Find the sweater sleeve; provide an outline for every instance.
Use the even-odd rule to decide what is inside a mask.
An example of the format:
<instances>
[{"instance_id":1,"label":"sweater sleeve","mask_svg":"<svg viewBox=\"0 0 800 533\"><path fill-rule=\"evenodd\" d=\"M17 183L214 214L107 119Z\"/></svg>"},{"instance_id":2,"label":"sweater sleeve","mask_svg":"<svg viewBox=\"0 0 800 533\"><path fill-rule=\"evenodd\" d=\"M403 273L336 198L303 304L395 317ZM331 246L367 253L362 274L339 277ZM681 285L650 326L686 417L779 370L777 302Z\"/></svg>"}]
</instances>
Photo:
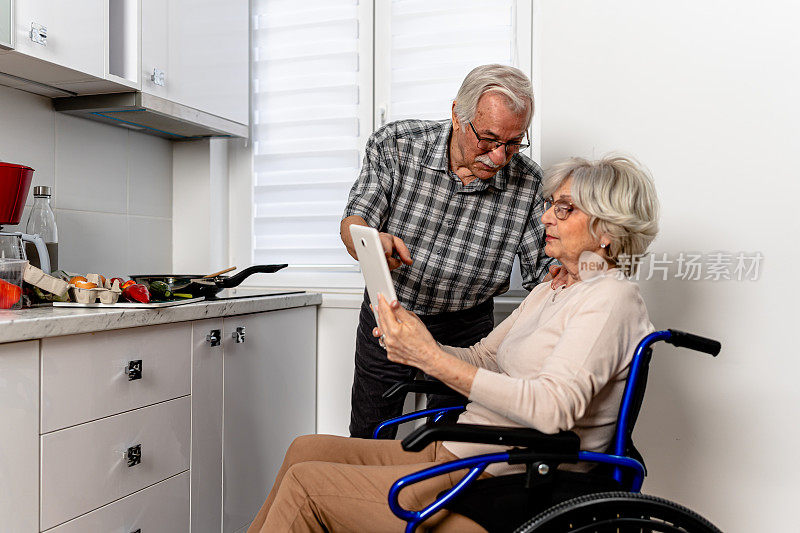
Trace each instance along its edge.
<instances>
[{"instance_id":1,"label":"sweater sleeve","mask_svg":"<svg viewBox=\"0 0 800 533\"><path fill-rule=\"evenodd\" d=\"M562 335L536 375L530 378L520 378L482 368L477 371L471 390L470 399L505 417L523 425L548 433L572 429L577 421L585 414L592 399L608 382L622 371L630 358L631 338L637 335L642 319L643 305L636 289L617 287L618 292L611 294L592 294L574 310L565 323Z\"/></svg>"},{"instance_id":2,"label":"sweater sleeve","mask_svg":"<svg viewBox=\"0 0 800 533\"><path fill-rule=\"evenodd\" d=\"M496 361L496 356L498 348L507 334L514 324L522 310L526 305L527 297L511 314L491 331L488 335L472 346L463 348L439 344L444 351L454 356L479 368L485 368L495 372L500 371Z\"/></svg>"}]
</instances>

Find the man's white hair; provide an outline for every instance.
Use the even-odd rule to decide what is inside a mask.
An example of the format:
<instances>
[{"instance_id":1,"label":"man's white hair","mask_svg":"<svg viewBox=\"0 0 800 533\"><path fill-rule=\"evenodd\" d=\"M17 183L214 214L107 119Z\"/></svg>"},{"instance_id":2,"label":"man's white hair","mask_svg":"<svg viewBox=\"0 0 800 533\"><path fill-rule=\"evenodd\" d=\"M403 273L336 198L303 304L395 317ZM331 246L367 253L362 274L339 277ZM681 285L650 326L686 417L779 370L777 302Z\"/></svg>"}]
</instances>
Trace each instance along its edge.
<instances>
[{"instance_id":1,"label":"man's white hair","mask_svg":"<svg viewBox=\"0 0 800 533\"><path fill-rule=\"evenodd\" d=\"M496 64L489 64L474 68L465 78L455 98L455 113L459 121L465 124L474 120L480 98L487 92L495 92L505 95L510 109L516 113L527 112L525 124L525 130L529 128L533 113L533 96L531 80L520 70L511 66Z\"/></svg>"}]
</instances>

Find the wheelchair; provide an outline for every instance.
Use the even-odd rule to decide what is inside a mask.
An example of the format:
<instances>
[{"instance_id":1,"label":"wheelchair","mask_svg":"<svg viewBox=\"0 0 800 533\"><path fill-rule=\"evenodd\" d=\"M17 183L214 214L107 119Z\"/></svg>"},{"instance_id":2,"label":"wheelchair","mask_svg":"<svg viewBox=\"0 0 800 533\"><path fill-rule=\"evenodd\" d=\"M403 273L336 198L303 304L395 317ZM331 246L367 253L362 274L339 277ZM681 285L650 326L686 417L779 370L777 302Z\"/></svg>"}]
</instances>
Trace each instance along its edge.
<instances>
[{"instance_id":1,"label":"wheelchair","mask_svg":"<svg viewBox=\"0 0 800 533\"><path fill-rule=\"evenodd\" d=\"M518 533L559 533L644 532L721 533L719 529L699 515L686 508L668 500L640 493L646 471L643 458L633 444L632 433L644 398L653 344L660 341L717 356L722 346L717 341L676 330L652 332L639 342L632 359L612 441L606 453L581 451L579 437L570 431L550 435L526 428L459 424L448 421L464 410L464 406L422 410L385 421L376 428L373 437L389 426L424 418L429 420L402 440L402 448L407 451L420 451L434 441L454 441L511 446L511 450L459 459L404 476L396 481L390 489L388 499L392 513L407 522L406 533L412 533L425 520L441 509L464 515L491 532L514 531ZM399 494L406 487L432 477L461 470L469 470L457 484L439 494L436 500L422 510L416 511L405 509L399 503ZM384 397L397 397L408 393L453 394L451 390L438 381L415 380L396 384L384 393ZM525 465L525 473L478 479L488 465L501 462ZM558 469L561 464L572 464L585 461L595 465L588 473Z\"/></svg>"}]
</instances>

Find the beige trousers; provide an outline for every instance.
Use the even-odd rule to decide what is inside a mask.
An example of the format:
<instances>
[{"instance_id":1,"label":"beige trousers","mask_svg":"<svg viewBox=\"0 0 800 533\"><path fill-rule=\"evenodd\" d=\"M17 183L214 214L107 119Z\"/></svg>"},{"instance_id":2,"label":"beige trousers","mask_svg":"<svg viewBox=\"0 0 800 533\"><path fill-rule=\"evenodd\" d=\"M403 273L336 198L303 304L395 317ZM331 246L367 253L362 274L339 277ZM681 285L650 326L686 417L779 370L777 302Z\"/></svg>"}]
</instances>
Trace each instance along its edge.
<instances>
[{"instance_id":1,"label":"beige trousers","mask_svg":"<svg viewBox=\"0 0 800 533\"><path fill-rule=\"evenodd\" d=\"M419 453L402 451L400 441L361 439L322 435L308 435L297 438L288 450L273 487L247 533L307 532L311 531L348 532L402 532L407 524L391 512L388 505L388 490L399 477L457 458L439 443L431 444ZM432 502L438 493L451 487L463 476L466 470L440 476L412 485L401 492L399 501L404 508L418 510ZM441 510L424 523L417 531L431 530L438 532L484 532L483 528L466 517Z\"/></svg>"}]
</instances>

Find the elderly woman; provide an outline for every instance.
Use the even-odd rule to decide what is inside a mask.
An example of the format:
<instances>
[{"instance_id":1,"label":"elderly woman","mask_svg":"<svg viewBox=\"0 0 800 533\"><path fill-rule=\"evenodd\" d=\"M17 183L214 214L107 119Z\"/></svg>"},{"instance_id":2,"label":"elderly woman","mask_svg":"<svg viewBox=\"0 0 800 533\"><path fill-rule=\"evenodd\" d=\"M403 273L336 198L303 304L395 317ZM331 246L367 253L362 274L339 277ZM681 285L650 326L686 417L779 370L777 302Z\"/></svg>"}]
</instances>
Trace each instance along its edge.
<instances>
[{"instance_id":1,"label":"elderly woman","mask_svg":"<svg viewBox=\"0 0 800 533\"><path fill-rule=\"evenodd\" d=\"M384 336L388 359L416 367L471 399L459 422L486 425L531 427L547 433L570 429L580 435L583 450L605 451L611 440L632 354L639 340L653 329L637 286L625 277L636 266L623 258L643 254L657 232L658 203L652 179L629 158L614 156L591 162L577 157L552 167L545 180L546 210L542 218L546 230L546 254L561 261L567 280L554 289L547 283L539 284L513 313L481 341L467 349L438 345L417 317L394 302L378 301L379 325L372 334ZM353 439L313 434L294 440L268 497L249 531L402 531L404 523L390 512L387 501L388 488L400 476L458 458L498 450L499 446L453 442L435 443L419 453L405 452L398 441ZM413 485L400 495L405 508L421 508L458 481L460 474L453 473ZM424 524L438 531L481 531L480 526L462 516L441 511ZM521 471L522 465L491 464L484 475L496 475Z\"/></svg>"}]
</instances>

